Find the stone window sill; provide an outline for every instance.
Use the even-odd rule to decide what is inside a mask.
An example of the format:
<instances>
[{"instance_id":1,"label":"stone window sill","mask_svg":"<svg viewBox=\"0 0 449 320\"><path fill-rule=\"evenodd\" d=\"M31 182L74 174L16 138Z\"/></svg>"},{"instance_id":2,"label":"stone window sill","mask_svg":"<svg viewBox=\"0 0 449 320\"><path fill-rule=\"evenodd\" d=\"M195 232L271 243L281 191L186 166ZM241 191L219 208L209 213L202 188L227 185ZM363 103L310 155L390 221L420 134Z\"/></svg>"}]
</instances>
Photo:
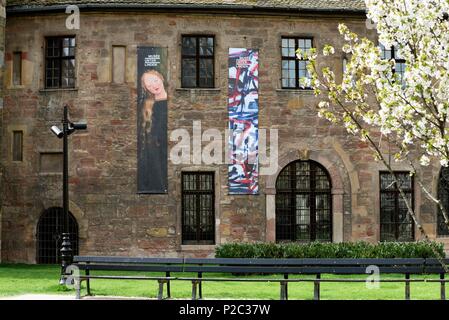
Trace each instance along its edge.
<instances>
[{"instance_id":1,"label":"stone window sill","mask_svg":"<svg viewBox=\"0 0 449 320\"><path fill-rule=\"evenodd\" d=\"M215 250L216 245L181 245L181 250L184 251L194 251L211 250Z\"/></svg>"},{"instance_id":2,"label":"stone window sill","mask_svg":"<svg viewBox=\"0 0 449 320\"><path fill-rule=\"evenodd\" d=\"M26 88L26 86L24 85L12 85L14 86L10 86L5 89L7 90L22 90Z\"/></svg>"},{"instance_id":3,"label":"stone window sill","mask_svg":"<svg viewBox=\"0 0 449 320\"><path fill-rule=\"evenodd\" d=\"M38 175L41 176L62 176L62 172L39 172Z\"/></svg>"},{"instance_id":4,"label":"stone window sill","mask_svg":"<svg viewBox=\"0 0 449 320\"><path fill-rule=\"evenodd\" d=\"M207 92L216 93L221 91L221 88L177 88L174 90L182 92Z\"/></svg>"},{"instance_id":5,"label":"stone window sill","mask_svg":"<svg viewBox=\"0 0 449 320\"><path fill-rule=\"evenodd\" d=\"M76 88L61 88L45 89L40 89L39 92L42 93L56 92L67 91L78 91L78 87L74 87Z\"/></svg>"},{"instance_id":6,"label":"stone window sill","mask_svg":"<svg viewBox=\"0 0 449 320\"><path fill-rule=\"evenodd\" d=\"M285 89L279 88L275 90L278 92L287 93L291 93L305 95L314 95L314 90L310 89Z\"/></svg>"}]
</instances>

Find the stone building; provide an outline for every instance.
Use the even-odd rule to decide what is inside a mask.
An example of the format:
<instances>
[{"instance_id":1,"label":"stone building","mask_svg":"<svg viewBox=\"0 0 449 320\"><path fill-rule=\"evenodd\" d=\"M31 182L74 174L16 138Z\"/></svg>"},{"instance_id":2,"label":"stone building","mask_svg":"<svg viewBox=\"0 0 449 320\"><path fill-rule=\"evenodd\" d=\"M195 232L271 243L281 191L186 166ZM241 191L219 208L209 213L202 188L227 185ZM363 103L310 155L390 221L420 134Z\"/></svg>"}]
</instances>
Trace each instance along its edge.
<instances>
[{"instance_id":1,"label":"stone building","mask_svg":"<svg viewBox=\"0 0 449 320\"><path fill-rule=\"evenodd\" d=\"M290 48L310 45L321 50L326 42L338 48L343 44L337 29L338 22L344 22L357 33L375 39L375 30L367 28L363 0L321 0L313 1L265 0L205 1L189 0L145 1L117 0L111 1L9 0L6 7L5 71L0 108L1 122L0 221L1 259L10 262L54 262L61 230L62 168L62 143L48 129L60 123L63 105L68 103L71 120L86 119L89 130L70 135L69 157L71 230L78 253L97 255L162 256L213 256L214 245L232 242L303 240L353 241L410 240L421 238L418 231L404 219L404 212L394 192L386 194L381 187L389 181L384 167L373 159L368 147L347 134L345 130L317 117L315 107L317 100L311 91L296 86L296 75L303 65L287 58ZM216 129L223 133L228 125L228 48L255 48L259 50L259 128L277 130L279 161L273 173L259 176L257 195L235 195L228 191L228 164L180 163L167 162L167 194L146 194L137 192L138 48L142 46L161 47L167 49L168 137L178 128L193 133L194 121L200 121L202 131ZM411 181L409 193L426 231L435 239L446 241L437 231L437 210ZM202 41L207 40L212 49L210 69L199 63L201 55L189 62L197 77L187 86L188 65L183 54L185 41ZM426 168L426 182L434 191L438 189L439 166ZM345 56L320 58L320 63L333 66L338 76L343 68ZM76 3L80 12L79 28L76 27L76 10L66 6ZM399 163L394 165L397 171L407 171L409 167ZM188 181L210 181L190 188ZM3 55L3 37L0 29L0 59ZM168 149L174 148L176 141L168 141ZM5 20L2 6L0 28Z\"/></svg>"},{"instance_id":2,"label":"stone building","mask_svg":"<svg viewBox=\"0 0 449 320\"><path fill-rule=\"evenodd\" d=\"M4 57L5 51L4 52L5 44L5 24L6 12L5 8L6 4L6 0L1 0L0 3L0 127L1 133L3 130L3 126L2 128L3 120L2 122L3 116L3 82L5 61ZM0 234L1 236L2 230L2 222L1 224L2 216L2 196L0 196ZM3 171L0 166L0 188L2 188L2 173ZM2 238L0 237L0 262L2 261L1 256L1 247L2 247L1 243ZM3 135L0 133L0 146L2 146Z\"/></svg>"}]
</instances>

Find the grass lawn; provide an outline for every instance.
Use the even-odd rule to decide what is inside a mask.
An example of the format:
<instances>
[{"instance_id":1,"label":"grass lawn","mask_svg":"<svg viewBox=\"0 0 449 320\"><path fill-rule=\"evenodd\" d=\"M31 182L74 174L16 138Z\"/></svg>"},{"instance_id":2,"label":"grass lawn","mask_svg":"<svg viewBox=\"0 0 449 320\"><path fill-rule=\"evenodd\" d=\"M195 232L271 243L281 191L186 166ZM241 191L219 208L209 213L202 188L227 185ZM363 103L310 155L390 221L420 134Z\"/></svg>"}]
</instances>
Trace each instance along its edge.
<instances>
[{"instance_id":1,"label":"grass lawn","mask_svg":"<svg viewBox=\"0 0 449 320\"><path fill-rule=\"evenodd\" d=\"M75 294L74 291L58 285L60 268L56 265L40 265L2 264L0 268L0 296L11 296L25 294ZM368 299L372 300L385 299L404 299L404 283L380 283L380 289L367 289L364 283L321 283L321 300L345 300L350 299L361 300ZM208 282L203 285L203 298L208 299L272 299L279 300L279 283ZM94 295L137 297L145 297L156 298L158 287L157 281L108 280L91 279L91 290ZM440 283L411 283L411 299L440 299ZM303 283L289 283L289 299L313 299L313 283ZM191 282L185 281L174 281L171 285L171 293L173 298L191 298ZM365 275L351 275L347 276L335 275L323 275L322 278L343 278L364 279ZM401 275L385 275L384 278L403 279ZM417 276L411 278L438 278L437 275ZM281 278L281 276L274 276L265 276L265 278ZM103 272L100 274L114 274L114 272ZM215 275L221 277L233 277L228 275ZM143 274L134 272L129 274ZM163 275L154 273L150 275ZM86 294L84 289L81 294ZM261 276L249 276L260 278ZM313 276L302 276L308 278ZM185 274L181 276L189 276Z\"/></svg>"}]
</instances>

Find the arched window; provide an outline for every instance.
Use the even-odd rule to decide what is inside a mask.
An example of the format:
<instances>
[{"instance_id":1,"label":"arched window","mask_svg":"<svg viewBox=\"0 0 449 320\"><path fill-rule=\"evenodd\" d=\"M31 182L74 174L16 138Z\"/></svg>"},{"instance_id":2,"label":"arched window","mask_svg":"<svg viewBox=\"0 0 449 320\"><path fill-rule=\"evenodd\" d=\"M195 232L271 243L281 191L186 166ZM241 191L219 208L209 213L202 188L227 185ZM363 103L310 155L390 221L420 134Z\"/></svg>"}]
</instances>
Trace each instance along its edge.
<instances>
[{"instance_id":1,"label":"arched window","mask_svg":"<svg viewBox=\"0 0 449 320\"><path fill-rule=\"evenodd\" d=\"M53 207L44 211L39 220L37 227L37 263L42 264L53 264L60 263L60 252L62 240L62 234L64 231L64 216L63 209L58 207ZM69 214L69 232L73 255L78 255L78 249L79 237L78 234L78 225L76 220L70 212Z\"/></svg>"},{"instance_id":2,"label":"arched window","mask_svg":"<svg viewBox=\"0 0 449 320\"><path fill-rule=\"evenodd\" d=\"M439 178L438 189L438 198L442 203L447 213L449 210L449 167L442 167ZM448 226L444 223L444 219L443 214L438 207L437 224L437 235L442 236L449 236L449 230Z\"/></svg>"},{"instance_id":3,"label":"arched window","mask_svg":"<svg viewBox=\"0 0 449 320\"><path fill-rule=\"evenodd\" d=\"M303 161L299 160L291 163L284 168L280 173L276 182L276 238L277 242L286 241L300 241L304 242L313 241L332 241L332 214L331 181L328 173L325 168L315 161Z\"/></svg>"}]
</instances>

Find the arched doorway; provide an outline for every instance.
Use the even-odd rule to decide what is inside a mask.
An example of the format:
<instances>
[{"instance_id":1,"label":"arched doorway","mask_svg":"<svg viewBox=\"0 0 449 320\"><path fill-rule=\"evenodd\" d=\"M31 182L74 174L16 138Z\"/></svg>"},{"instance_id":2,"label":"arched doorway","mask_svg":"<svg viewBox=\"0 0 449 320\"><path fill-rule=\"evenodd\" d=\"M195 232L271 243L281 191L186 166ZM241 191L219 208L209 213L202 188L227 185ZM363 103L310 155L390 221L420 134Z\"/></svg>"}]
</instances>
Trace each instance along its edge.
<instances>
[{"instance_id":1,"label":"arched doorway","mask_svg":"<svg viewBox=\"0 0 449 320\"><path fill-rule=\"evenodd\" d=\"M332 188L329 174L325 168L317 162L310 160L299 160L292 162L282 169L277 178L276 183L276 196L275 200L276 212L276 242L291 241L299 241L303 242L318 241L324 241L328 242L332 241L332 196L331 192Z\"/></svg>"},{"instance_id":2,"label":"arched doorway","mask_svg":"<svg viewBox=\"0 0 449 320\"><path fill-rule=\"evenodd\" d=\"M61 237L64 230L64 216L63 209L59 207L53 207L44 211L38 222L36 235L37 241L37 254L36 261L40 264L53 264L60 263L60 250L62 241ZM73 215L69 212L69 231L73 255L77 255L79 246L78 247L79 241L78 224Z\"/></svg>"},{"instance_id":3,"label":"arched doorway","mask_svg":"<svg viewBox=\"0 0 449 320\"><path fill-rule=\"evenodd\" d=\"M438 198L442 203L447 213L449 210L449 167L442 167L440 173L438 183ZM443 214L438 207L437 224L437 236L449 236L449 229L445 223L444 224L444 219Z\"/></svg>"}]
</instances>

